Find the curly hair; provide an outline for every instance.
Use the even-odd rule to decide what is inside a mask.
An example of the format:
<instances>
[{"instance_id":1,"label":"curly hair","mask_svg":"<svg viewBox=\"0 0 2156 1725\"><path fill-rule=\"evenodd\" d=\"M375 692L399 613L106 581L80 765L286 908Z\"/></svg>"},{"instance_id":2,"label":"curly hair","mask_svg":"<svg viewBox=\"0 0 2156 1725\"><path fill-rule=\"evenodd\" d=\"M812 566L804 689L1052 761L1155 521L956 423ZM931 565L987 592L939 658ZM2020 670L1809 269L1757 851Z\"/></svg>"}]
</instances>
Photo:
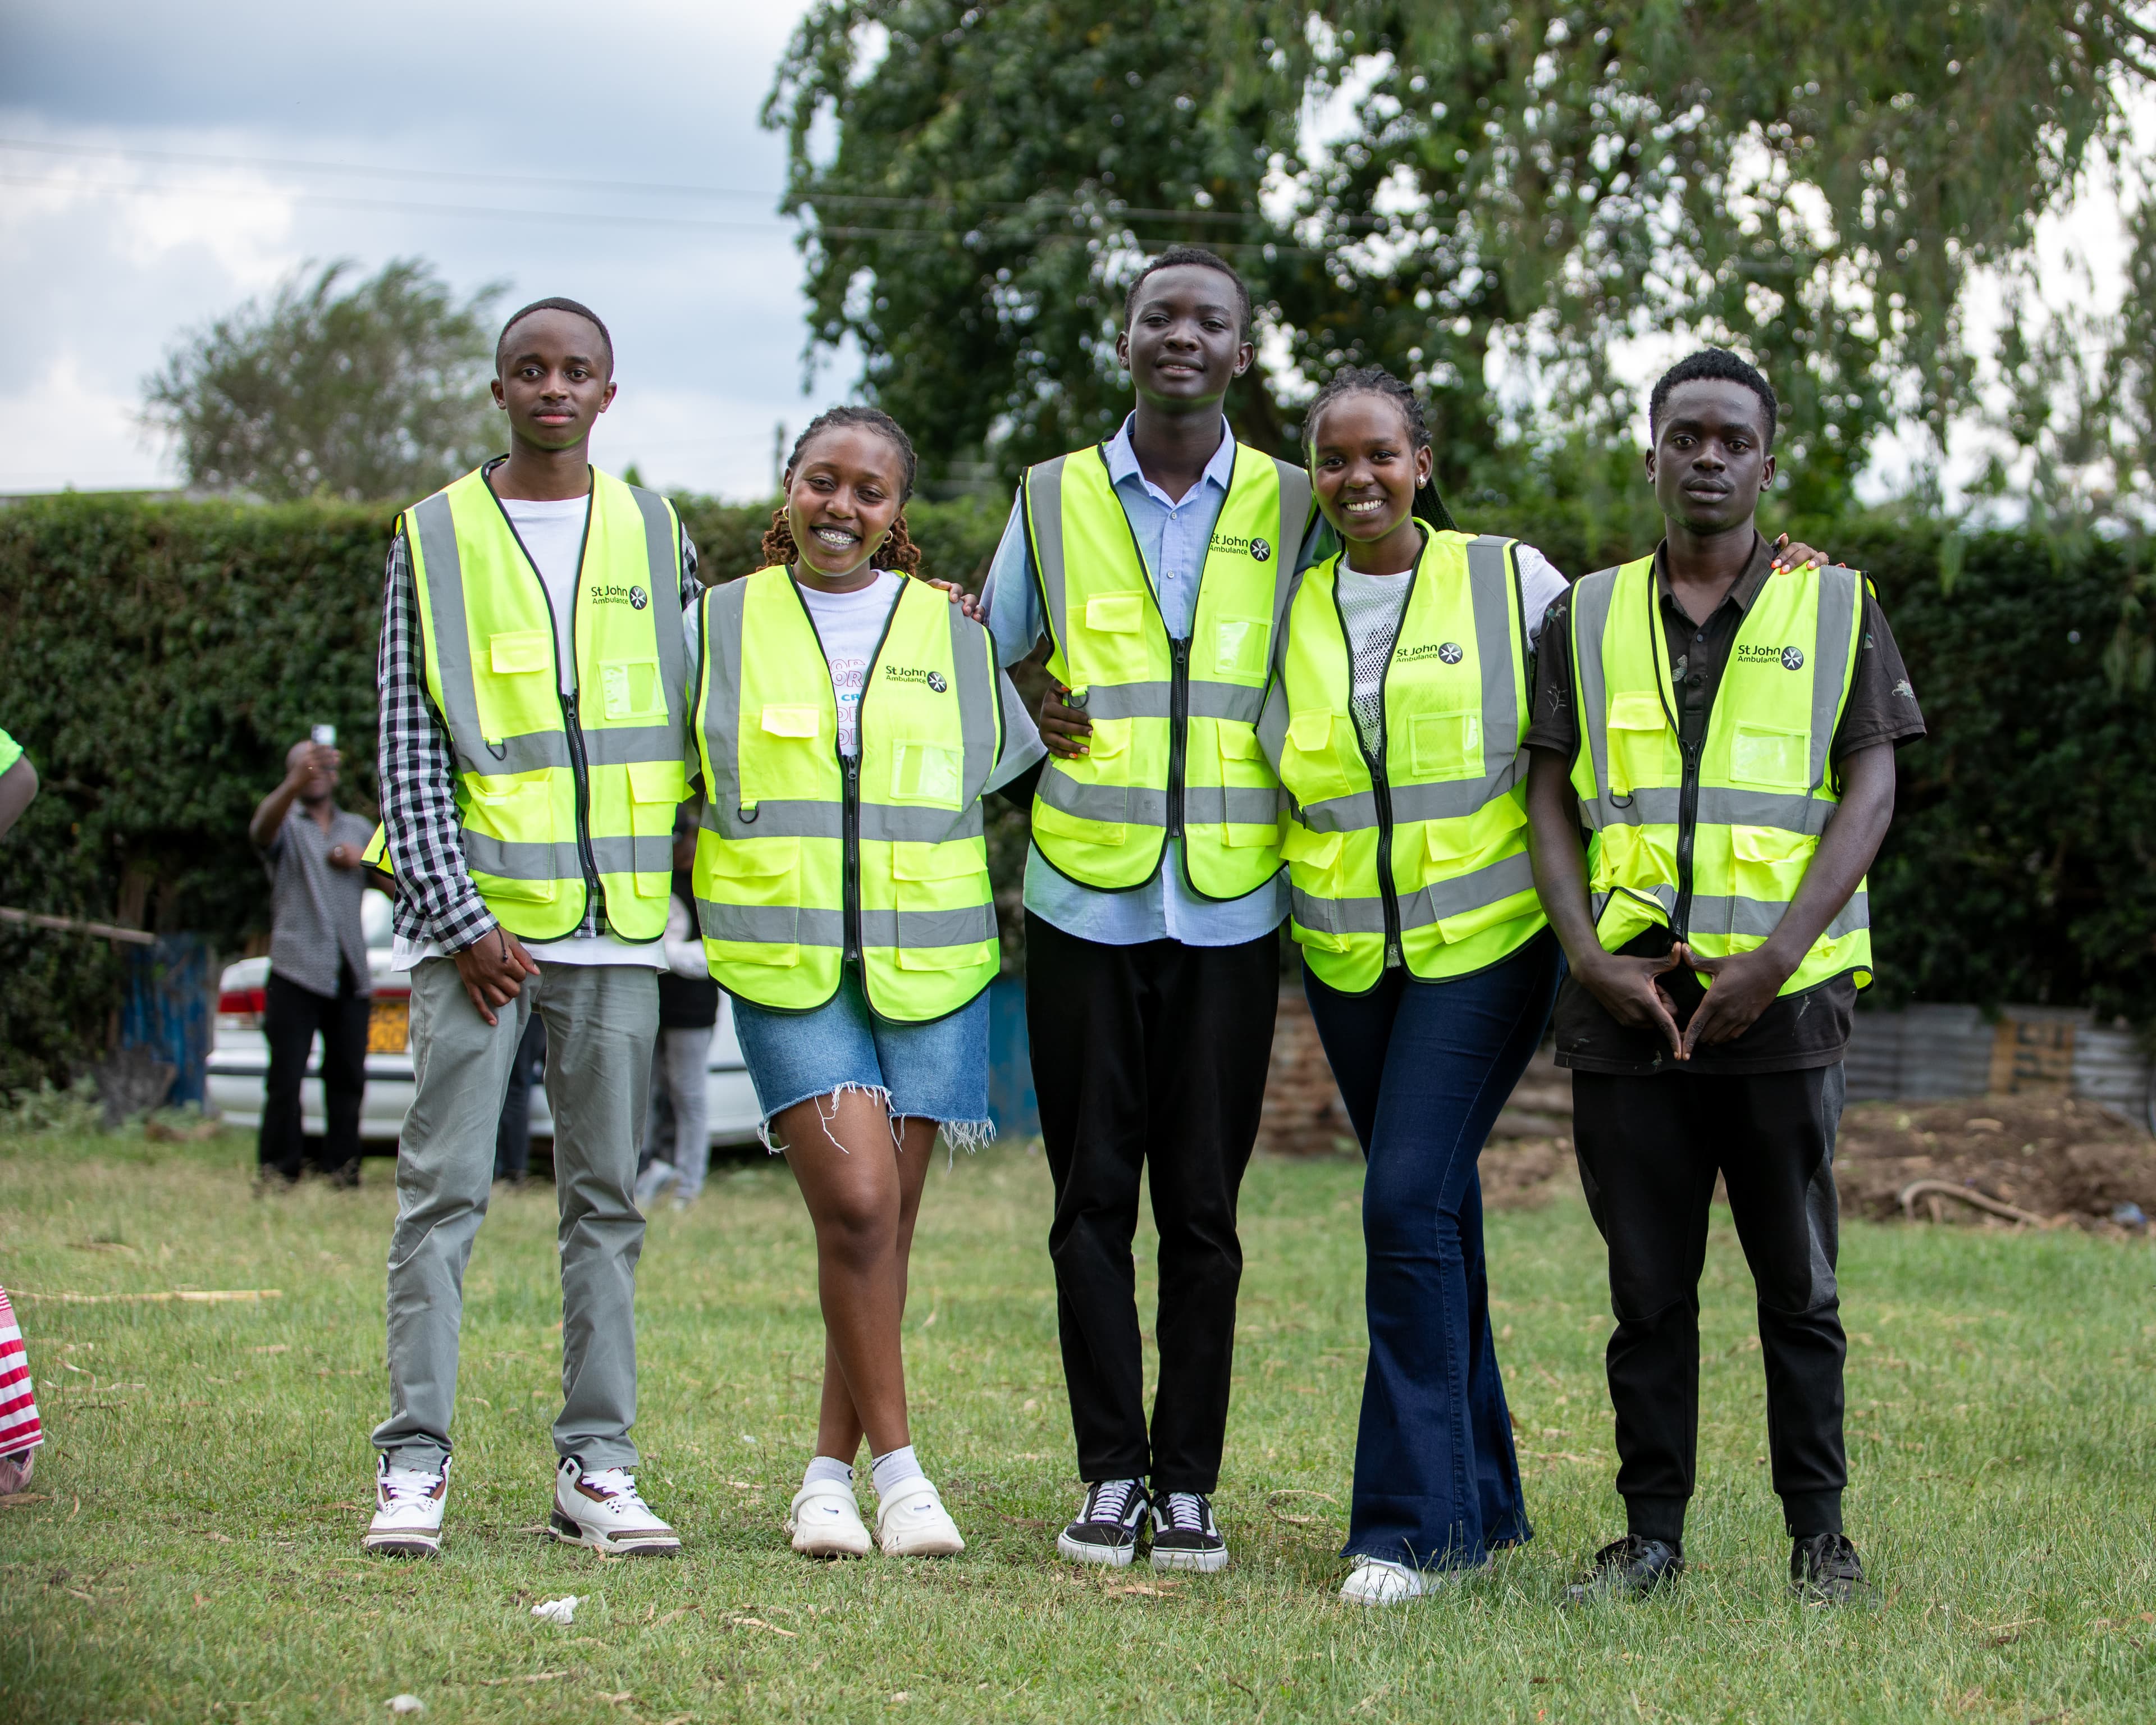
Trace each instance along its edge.
<instances>
[{"instance_id":1,"label":"curly hair","mask_svg":"<svg viewBox=\"0 0 2156 1725\"><path fill-rule=\"evenodd\" d=\"M833 408L815 417L798 436L787 459L784 471L788 480L799 465L803 451L818 434L830 429L855 427L870 430L886 439L901 454L904 469L901 508L886 538L870 557L870 567L912 576L919 572L922 554L909 536L903 504L912 494L917 465L916 453L906 433L891 416L874 407L848 404ZM790 565L799 555L783 501L774 510L772 523L762 538L761 550L766 567Z\"/></svg>"},{"instance_id":2,"label":"curly hair","mask_svg":"<svg viewBox=\"0 0 2156 1725\"><path fill-rule=\"evenodd\" d=\"M1411 449L1418 451L1431 449L1432 440L1421 402L1411 387L1381 367L1343 367L1322 385L1304 414L1304 442L1306 449L1314 444L1316 427L1322 411L1339 399L1353 394L1374 394L1392 400L1404 415ZM1460 531L1432 479L1417 487L1411 513L1440 531Z\"/></svg>"},{"instance_id":3,"label":"curly hair","mask_svg":"<svg viewBox=\"0 0 2156 1725\"><path fill-rule=\"evenodd\" d=\"M1710 347L1695 352L1669 369L1653 387L1648 404L1650 437L1662 421L1669 395L1676 386L1691 381L1709 380L1734 382L1753 392L1760 402L1765 425L1764 447L1771 452L1778 429L1779 403L1763 376L1740 357L1727 350Z\"/></svg>"}]
</instances>

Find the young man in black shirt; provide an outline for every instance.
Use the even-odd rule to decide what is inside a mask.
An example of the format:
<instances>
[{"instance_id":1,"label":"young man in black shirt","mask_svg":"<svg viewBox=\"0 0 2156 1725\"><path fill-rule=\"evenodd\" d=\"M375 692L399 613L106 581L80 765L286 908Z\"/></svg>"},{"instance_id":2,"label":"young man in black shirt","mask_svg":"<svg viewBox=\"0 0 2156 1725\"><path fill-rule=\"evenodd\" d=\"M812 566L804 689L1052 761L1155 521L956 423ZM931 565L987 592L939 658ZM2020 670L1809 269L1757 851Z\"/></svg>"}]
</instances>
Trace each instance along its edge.
<instances>
[{"instance_id":1,"label":"young man in black shirt","mask_svg":"<svg viewBox=\"0 0 2156 1725\"><path fill-rule=\"evenodd\" d=\"M1840 1523L1844 1341L1835 1278L1837 1209L1830 1162L1844 1094L1843 1060L1856 988L1871 978L1862 880L1892 815L1895 747L1924 734L1918 706L1875 595L1852 572L1815 567L1779 573L1753 517L1773 476L1776 403L1763 377L1733 355L1710 349L1681 362L1652 392L1648 467L1667 530L1652 559L1585 578L1550 612L1537 664L1528 806L1538 890L1572 966L1553 1014L1558 1063L1573 1072L1576 1150L1590 1208L1607 1244L1616 1326L1607 1353L1627 1536L1601 1550L1571 1597L1645 1594L1681 1570L1683 1517L1694 1486L1698 1372L1697 1287L1717 1171L1757 1285L1774 1481L1793 1541L1791 1584L1811 1599L1843 1601L1863 1589L1862 1566ZM1666 661L1666 677L1640 675L1650 655Z\"/></svg>"}]
</instances>

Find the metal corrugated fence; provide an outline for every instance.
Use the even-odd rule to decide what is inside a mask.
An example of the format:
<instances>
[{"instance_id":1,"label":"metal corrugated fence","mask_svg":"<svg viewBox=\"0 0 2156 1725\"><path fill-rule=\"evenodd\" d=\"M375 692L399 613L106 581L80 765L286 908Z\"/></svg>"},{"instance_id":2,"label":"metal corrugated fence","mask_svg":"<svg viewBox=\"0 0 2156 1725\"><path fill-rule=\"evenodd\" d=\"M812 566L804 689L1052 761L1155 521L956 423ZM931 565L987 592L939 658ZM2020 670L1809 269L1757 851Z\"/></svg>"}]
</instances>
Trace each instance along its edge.
<instances>
[{"instance_id":1,"label":"metal corrugated fence","mask_svg":"<svg viewBox=\"0 0 2156 1725\"><path fill-rule=\"evenodd\" d=\"M1847 1056L1848 1100L1946 1099L1994 1093L2053 1092L2095 1101L2151 1124L2151 1063L2148 1050L2137 1034L2113 1024L2099 1026L2087 1011L2033 1006L2006 1006L1991 1019L1974 1005L1917 1004L1897 1012L1857 1012Z\"/></svg>"}]
</instances>

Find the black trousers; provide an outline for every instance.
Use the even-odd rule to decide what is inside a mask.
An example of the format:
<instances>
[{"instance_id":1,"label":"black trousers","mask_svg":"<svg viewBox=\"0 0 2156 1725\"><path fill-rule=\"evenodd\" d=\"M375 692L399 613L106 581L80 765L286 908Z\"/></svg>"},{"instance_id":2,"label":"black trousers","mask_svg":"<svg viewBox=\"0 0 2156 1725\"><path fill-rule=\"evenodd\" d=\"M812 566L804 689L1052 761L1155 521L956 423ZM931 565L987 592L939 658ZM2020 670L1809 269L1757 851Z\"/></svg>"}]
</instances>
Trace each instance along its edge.
<instances>
[{"instance_id":1,"label":"black trousers","mask_svg":"<svg viewBox=\"0 0 2156 1725\"><path fill-rule=\"evenodd\" d=\"M1846 1462L1843 1433L1845 1337L1839 1314L1835 1268L1839 1216L1830 1163L1845 1087L1840 1063L1825 1068L1738 1076L1573 1074L1574 1142L1591 1212L1606 1242L1615 1327L1606 1357L1619 1460L1617 1483L1633 1533L1676 1541L1695 1484L1699 1368L1698 1291L1716 1174L1722 1174L1738 1238L1755 1281L1773 1480L1793 1537L1839 1531Z\"/></svg>"},{"instance_id":2,"label":"black trousers","mask_svg":"<svg viewBox=\"0 0 2156 1725\"><path fill-rule=\"evenodd\" d=\"M494 1175L496 1179L525 1178L528 1172L530 1148L530 1106L532 1087L543 1078L546 1042L542 1015L533 1012L516 1053L498 1123Z\"/></svg>"},{"instance_id":3,"label":"black trousers","mask_svg":"<svg viewBox=\"0 0 2156 1725\"><path fill-rule=\"evenodd\" d=\"M1087 1481L1150 1476L1156 1491L1214 1491L1218 1483L1229 1398L1236 1301L1242 1261L1235 1224L1238 1192L1260 1123L1278 996L1277 933L1232 947L1197 947L1168 940L1121 947L1081 940L1028 914L1027 1004L1034 1081L1056 1204L1049 1240L1056 1278L1060 1343L1081 1476ZM1147 1181L1159 1241L1158 1389L1148 1431L1132 1252L1142 1175Z\"/></svg>"},{"instance_id":4,"label":"black trousers","mask_svg":"<svg viewBox=\"0 0 2156 1725\"><path fill-rule=\"evenodd\" d=\"M265 992L264 1031L270 1057L259 1142L259 1162L294 1178L301 1172L304 1151L300 1091L313 1038L319 1032L322 1038L326 1124L320 1163L326 1171L342 1168L360 1157L359 1119L364 1083L370 998L360 993L348 965L341 968L339 993L333 998L316 993L270 972Z\"/></svg>"}]
</instances>

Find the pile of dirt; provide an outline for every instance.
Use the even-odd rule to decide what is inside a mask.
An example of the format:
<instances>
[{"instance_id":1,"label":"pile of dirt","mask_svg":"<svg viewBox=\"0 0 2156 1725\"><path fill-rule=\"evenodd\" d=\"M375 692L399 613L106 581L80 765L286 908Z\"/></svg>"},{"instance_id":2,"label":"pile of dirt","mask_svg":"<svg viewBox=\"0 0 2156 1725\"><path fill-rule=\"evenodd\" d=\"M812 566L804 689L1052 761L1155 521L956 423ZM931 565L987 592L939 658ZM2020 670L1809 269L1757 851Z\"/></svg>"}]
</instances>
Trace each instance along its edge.
<instances>
[{"instance_id":1,"label":"pile of dirt","mask_svg":"<svg viewBox=\"0 0 2156 1725\"><path fill-rule=\"evenodd\" d=\"M1851 1106L1844 1114L1836 1155L1836 1174L1844 1214L1881 1219L1912 1216L1916 1219L1996 1227L2071 1225L2108 1234L2141 1234L2156 1214L2156 1137L2107 1108L2058 1095L1997 1095L1942 1103L1871 1102Z\"/></svg>"}]
</instances>

